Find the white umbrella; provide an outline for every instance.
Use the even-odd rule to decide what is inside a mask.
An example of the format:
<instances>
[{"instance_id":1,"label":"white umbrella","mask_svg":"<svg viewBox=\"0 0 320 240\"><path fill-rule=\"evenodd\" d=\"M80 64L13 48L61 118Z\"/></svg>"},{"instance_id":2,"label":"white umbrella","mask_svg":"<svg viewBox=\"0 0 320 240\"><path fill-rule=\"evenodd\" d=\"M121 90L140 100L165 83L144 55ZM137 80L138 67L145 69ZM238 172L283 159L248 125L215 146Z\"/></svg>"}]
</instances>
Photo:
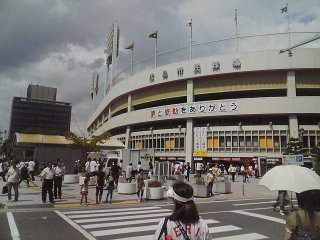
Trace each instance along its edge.
<instances>
[{"instance_id":1,"label":"white umbrella","mask_svg":"<svg viewBox=\"0 0 320 240\"><path fill-rule=\"evenodd\" d=\"M281 165L273 168L266 173L259 182L258 184L266 187L271 190L286 190L295 192L299 193L310 190L320 189L320 176L308 168L297 165Z\"/></svg>"}]
</instances>

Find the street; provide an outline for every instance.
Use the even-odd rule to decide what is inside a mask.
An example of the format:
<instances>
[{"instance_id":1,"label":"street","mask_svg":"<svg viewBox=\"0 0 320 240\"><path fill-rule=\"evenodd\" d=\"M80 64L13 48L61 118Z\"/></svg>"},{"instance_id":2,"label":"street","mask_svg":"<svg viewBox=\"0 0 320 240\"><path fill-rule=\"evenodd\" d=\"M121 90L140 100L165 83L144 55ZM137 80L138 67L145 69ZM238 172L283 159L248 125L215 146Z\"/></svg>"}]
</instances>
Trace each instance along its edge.
<instances>
[{"instance_id":1,"label":"street","mask_svg":"<svg viewBox=\"0 0 320 240\"><path fill-rule=\"evenodd\" d=\"M4 240L15 239L29 240L30 239L45 239L49 240L62 239L123 239L127 240L152 239L160 219L165 216L171 213L172 205L169 199L164 201L144 202L140 204L122 205L103 205L73 209L16 209L6 212L0 213L0 224L1 234L0 239ZM214 239L225 240L230 240L283 239L285 229L285 217L273 211L271 206L274 201L272 198L260 198L258 199L228 200L214 201L210 199L197 202L199 214L207 221L210 231Z\"/></svg>"}]
</instances>

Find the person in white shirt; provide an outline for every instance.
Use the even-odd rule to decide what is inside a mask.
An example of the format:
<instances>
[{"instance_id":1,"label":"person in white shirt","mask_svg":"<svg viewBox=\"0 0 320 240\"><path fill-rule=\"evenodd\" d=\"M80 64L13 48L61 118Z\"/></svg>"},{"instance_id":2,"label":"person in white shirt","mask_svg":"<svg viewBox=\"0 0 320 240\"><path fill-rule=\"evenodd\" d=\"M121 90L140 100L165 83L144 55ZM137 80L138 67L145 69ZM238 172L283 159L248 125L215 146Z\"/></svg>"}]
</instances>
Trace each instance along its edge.
<instances>
[{"instance_id":1,"label":"person in white shirt","mask_svg":"<svg viewBox=\"0 0 320 240\"><path fill-rule=\"evenodd\" d=\"M93 159L90 163L90 169L91 175L95 176L96 174L97 176L96 167L97 164L95 159Z\"/></svg>"},{"instance_id":2,"label":"person in white shirt","mask_svg":"<svg viewBox=\"0 0 320 240\"><path fill-rule=\"evenodd\" d=\"M85 171L86 173L90 173L90 166L91 158L87 159L87 162L85 164Z\"/></svg>"},{"instance_id":3,"label":"person in white shirt","mask_svg":"<svg viewBox=\"0 0 320 240\"><path fill-rule=\"evenodd\" d=\"M204 163L199 162L197 163L196 164L196 168L197 176L200 177L201 177L202 170L204 165L202 164Z\"/></svg>"},{"instance_id":4,"label":"person in white shirt","mask_svg":"<svg viewBox=\"0 0 320 240\"><path fill-rule=\"evenodd\" d=\"M42 182L42 200L44 204L46 201L46 195L48 191L49 197L49 201L53 204L54 202L52 188L53 190L53 184L54 170L51 162L48 162L47 167L43 169L40 175Z\"/></svg>"},{"instance_id":5,"label":"person in white shirt","mask_svg":"<svg viewBox=\"0 0 320 240\"><path fill-rule=\"evenodd\" d=\"M32 181L34 181L35 180L34 175L35 166L35 162L31 159L29 162L29 166L28 167L31 177Z\"/></svg>"},{"instance_id":6,"label":"person in white shirt","mask_svg":"<svg viewBox=\"0 0 320 240\"><path fill-rule=\"evenodd\" d=\"M54 167L54 179L53 177L54 183L54 198L57 199L59 197L60 200L62 197L62 192L61 190L62 186L62 182L65 172L65 168L62 164L61 159L58 159L57 161L57 165L58 166Z\"/></svg>"},{"instance_id":7,"label":"person in white shirt","mask_svg":"<svg viewBox=\"0 0 320 240\"><path fill-rule=\"evenodd\" d=\"M125 170L126 174L126 180L127 182L131 182L132 180L132 163L129 163L129 165L127 165Z\"/></svg>"},{"instance_id":8,"label":"person in white shirt","mask_svg":"<svg viewBox=\"0 0 320 240\"><path fill-rule=\"evenodd\" d=\"M8 195L8 200L11 201L11 193L12 187L13 187L15 195L14 199L16 199L13 201L18 201L19 193L18 188L20 177L20 172L18 168L17 169L18 161L13 161L11 166L7 173L7 177Z\"/></svg>"},{"instance_id":9,"label":"person in white shirt","mask_svg":"<svg viewBox=\"0 0 320 240\"><path fill-rule=\"evenodd\" d=\"M180 240L190 239L205 240L212 240L208 227L207 223L201 218L199 216L196 206L194 202L193 193L193 189L190 185L183 182L176 182L169 189L167 193L168 197L172 199L174 205L174 209L172 214L164 218L160 221L153 239L156 240L164 240L171 235L171 239Z\"/></svg>"},{"instance_id":10,"label":"person in white shirt","mask_svg":"<svg viewBox=\"0 0 320 240\"><path fill-rule=\"evenodd\" d=\"M2 162L0 162L0 177L2 177L3 181L6 182L5 175L4 167L4 163Z\"/></svg>"}]
</instances>

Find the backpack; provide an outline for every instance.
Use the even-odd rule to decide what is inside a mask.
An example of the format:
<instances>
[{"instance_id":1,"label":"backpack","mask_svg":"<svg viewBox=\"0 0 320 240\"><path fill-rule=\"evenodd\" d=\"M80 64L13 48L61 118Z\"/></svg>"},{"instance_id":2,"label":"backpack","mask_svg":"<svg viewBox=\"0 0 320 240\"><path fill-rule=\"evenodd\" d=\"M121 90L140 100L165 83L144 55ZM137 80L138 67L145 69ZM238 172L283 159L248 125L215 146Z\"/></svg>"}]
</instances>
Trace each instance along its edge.
<instances>
[{"instance_id":1,"label":"backpack","mask_svg":"<svg viewBox=\"0 0 320 240\"><path fill-rule=\"evenodd\" d=\"M298 212L295 212L296 222L297 226L291 238L293 240L312 240L312 237L310 232L304 230L301 225L301 220L299 215Z\"/></svg>"}]
</instances>

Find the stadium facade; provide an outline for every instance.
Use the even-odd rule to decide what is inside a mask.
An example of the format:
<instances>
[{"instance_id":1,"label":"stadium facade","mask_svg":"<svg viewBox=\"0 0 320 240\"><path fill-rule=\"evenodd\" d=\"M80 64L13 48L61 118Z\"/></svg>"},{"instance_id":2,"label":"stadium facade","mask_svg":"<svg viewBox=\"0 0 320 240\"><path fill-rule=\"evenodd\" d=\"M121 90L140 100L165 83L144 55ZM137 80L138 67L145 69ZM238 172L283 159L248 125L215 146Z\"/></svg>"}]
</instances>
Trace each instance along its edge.
<instances>
[{"instance_id":1,"label":"stadium facade","mask_svg":"<svg viewBox=\"0 0 320 240\"><path fill-rule=\"evenodd\" d=\"M113 81L102 100L90 117L87 126L89 133L95 135L108 131L115 137L124 143L129 149L155 149L155 160L178 160L193 163L197 161L213 162L220 161L242 163L258 160L262 165L272 165L281 163L281 159L290 137L300 138L303 143L304 148L310 149L315 146L320 139L320 48L296 48L290 58L287 54L279 54L279 49L256 51L234 54L213 55L208 57L176 62L145 70L124 78L120 81Z\"/></svg>"}]
</instances>

